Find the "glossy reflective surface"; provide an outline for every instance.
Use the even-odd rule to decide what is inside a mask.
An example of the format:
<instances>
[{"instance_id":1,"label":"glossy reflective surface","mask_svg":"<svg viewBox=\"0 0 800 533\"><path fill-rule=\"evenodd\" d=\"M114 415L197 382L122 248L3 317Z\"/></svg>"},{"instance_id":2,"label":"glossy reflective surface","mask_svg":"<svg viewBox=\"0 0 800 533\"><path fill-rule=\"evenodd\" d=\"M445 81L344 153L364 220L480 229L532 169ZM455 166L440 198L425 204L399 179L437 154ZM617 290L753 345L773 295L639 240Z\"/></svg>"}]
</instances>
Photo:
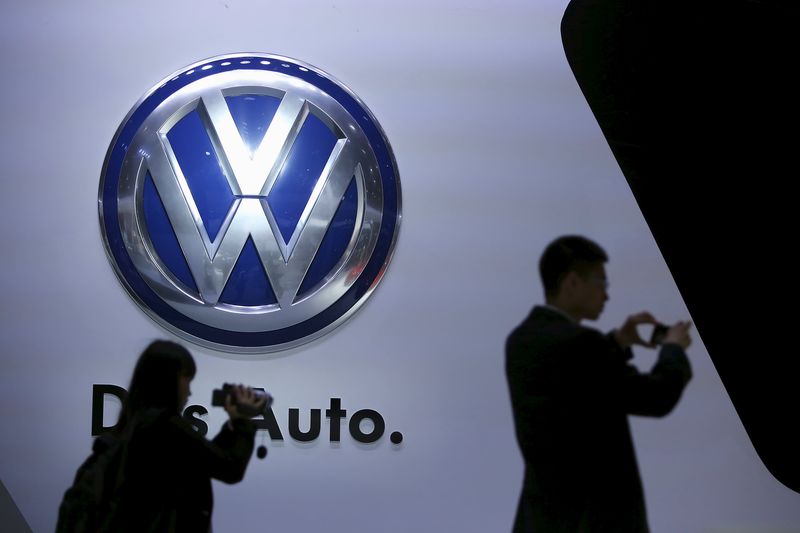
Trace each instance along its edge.
<instances>
[{"instance_id":1,"label":"glossy reflective surface","mask_svg":"<svg viewBox=\"0 0 800 533\"><path fill-rule=\"evenodd\" d=\"M148 314L170 330L200 344L237 352L266 352L291 347L317 337L345 320L371 293L388 264L399 227L400 195L396 165L387 141L368 109L346 88L313 67L275 56L236 55L216 58L188 67L150 92L129 112L109 150L100 187L100 216L107 250L117 273L132 296Z\"/></svg>"}]
</instances>

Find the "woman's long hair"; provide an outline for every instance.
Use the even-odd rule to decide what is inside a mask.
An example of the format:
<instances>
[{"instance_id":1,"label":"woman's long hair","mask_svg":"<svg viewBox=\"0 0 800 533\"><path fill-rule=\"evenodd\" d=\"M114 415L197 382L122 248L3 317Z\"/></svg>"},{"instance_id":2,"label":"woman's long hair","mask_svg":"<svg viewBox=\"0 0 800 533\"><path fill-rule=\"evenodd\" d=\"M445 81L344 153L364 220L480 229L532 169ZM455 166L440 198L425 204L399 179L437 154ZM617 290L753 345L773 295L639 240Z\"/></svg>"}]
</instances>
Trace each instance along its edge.
<instances>
[{"instance_id":1,"label":"woman's long hair","mask_svg":"<svg viewBox=\"0 0 800 533\"><path fill-rule=\"evenodd\" d=\"M128 391L128 396L124 403L115 430L120 433L125 430L128 424L139 411L152 408L162 409L177 413L180 407L179 400L178 383L180 376L194 376L196 372L195 362L186 348L171 341L158 340L151 343L140 356L134 370Z\"/></svg>"}]
</instances>

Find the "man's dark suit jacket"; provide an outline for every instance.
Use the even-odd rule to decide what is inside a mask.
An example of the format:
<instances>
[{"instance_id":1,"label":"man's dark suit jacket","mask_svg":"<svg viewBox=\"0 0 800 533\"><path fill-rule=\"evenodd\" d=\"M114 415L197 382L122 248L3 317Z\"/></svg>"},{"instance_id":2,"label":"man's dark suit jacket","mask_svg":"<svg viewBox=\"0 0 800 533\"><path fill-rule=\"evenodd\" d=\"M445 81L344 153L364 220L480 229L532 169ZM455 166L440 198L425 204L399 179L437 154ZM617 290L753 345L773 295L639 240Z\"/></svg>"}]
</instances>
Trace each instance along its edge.
<instances>
[{"instance_id":1,"label":"man's dark suit jacket","mask_svg":"<svg viewBox=\"0 0 800 533\"><path fill-rule=\"evenodd\" d=\"M692 373L683 349L674 343L662 346L656 363L649 373L641 373L628 362L632 351L621 349L613 337L575 323L558 311L545 307L536 307L522 324L511 333L506 343L506 372L510 390L517 438L525 463L525 476L514 528L515 532L555 533L578 532L640 533L648 531L642 488L627 418L628 414L660 417L670 413Z\"/></svg>"}]
</instances>

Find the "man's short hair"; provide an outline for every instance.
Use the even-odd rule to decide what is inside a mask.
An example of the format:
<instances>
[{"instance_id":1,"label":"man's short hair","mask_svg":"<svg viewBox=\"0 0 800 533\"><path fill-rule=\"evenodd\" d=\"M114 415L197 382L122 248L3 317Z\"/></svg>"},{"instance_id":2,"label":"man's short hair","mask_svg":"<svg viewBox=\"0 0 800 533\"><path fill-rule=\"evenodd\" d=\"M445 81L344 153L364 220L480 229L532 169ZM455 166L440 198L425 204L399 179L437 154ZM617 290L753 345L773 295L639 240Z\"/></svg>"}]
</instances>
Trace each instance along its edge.
<instances>
[{"instance_id":1,"label":"man's short hair","mask_svg":"<svg viewBox=\"0 0 800 533\"><path fill-rule=\"evenodd\" d=\"M596 265L608 262L608 257L605 251L596 243L584 237L575 235L569 235L557 238L546 247L540 259L539 266L540 274L546 296L552 296L556 295L563 279L569 272L574 271L582 275L588 274L589 270Z\"/></svg>"}]
</instances>

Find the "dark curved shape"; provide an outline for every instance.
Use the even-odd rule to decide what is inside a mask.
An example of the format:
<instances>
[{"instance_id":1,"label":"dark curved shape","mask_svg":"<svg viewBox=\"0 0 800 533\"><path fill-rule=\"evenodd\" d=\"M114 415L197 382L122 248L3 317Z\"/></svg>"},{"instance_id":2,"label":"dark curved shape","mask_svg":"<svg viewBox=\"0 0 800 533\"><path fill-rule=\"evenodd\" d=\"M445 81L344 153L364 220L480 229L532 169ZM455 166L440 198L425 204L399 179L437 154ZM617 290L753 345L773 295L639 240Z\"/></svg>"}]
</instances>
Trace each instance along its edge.
<instances>
[{"instance_id":1,"label":"dark curved shape","mask_svg":"<svg viewBox=\"0 0 800 533\"><path fill-rule=\"evenodd\" d=\"M780 482L800 493L800 436L794 431L800 411L800 355L794 334L800 322L795 314L800 276L790 256L799 246L793 214L796 202L790 192L798 176L800 115L797 101L800 89L793 73L798 63L798 8L781 2L732 0L725 2L692 1L572 0L562 20L562 37L568 61L652 232L749 437L766 467Z\"/></svg>"},{"instance_id":2,"label":"dark curved shape","mask_svg":"<svg viewBox=\"0 0 800 533\"><path fill-rule=\"evenodd\" d=\"M31 529L2 481L0 479L0 523L3 527L3 531L10 533L31 533Z\"/></svg>"}]
</instances>

